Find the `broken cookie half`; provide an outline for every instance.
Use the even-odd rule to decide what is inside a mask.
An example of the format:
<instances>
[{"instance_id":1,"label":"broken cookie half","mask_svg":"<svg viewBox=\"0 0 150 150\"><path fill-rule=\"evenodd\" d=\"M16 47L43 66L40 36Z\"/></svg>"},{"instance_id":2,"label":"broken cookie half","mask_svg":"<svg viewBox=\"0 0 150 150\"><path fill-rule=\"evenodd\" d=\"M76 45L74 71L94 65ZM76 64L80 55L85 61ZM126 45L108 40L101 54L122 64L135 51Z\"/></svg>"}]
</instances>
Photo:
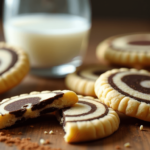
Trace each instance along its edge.
<instances>
[{"instance_id":1,"label":"broken cookie half","mask_svg":"<svg viewBox=\"0 0 150 150\"><path fill-rule=\"evenodd\" d=\"M91 97L85 97L79 96L79 101L72 107L65 109L62 110L62 118L59 116L60 112L56 114L60 122L60 117L61 119L61 123L63 124L63 128L66 134L65 134L64 138L66 142L70 142L71 143L76 142L80 142L94 140L108 136L115 132L119 127L120 120L119 117L116 112L112 109L106 106L106 105Z\"/></svg>"},{"instance_id":2,"label":"broken cookie half","mask_svg":"<svg viewBox=\"0 0 150 150\"><path fill-rule=\"evenodd\" d=\"M74 104L78 102L78 98L76 94L73 92L68 90L65 90L61 91L48 91L36 92L32 92L28 94L24 94L7 99L5 99L1 102L0 103L0 129L10 126L25 120L29 118L34 118L46 113L52 112L56 110L64 108L73 106Z\"/></svg>"}]
</instances>

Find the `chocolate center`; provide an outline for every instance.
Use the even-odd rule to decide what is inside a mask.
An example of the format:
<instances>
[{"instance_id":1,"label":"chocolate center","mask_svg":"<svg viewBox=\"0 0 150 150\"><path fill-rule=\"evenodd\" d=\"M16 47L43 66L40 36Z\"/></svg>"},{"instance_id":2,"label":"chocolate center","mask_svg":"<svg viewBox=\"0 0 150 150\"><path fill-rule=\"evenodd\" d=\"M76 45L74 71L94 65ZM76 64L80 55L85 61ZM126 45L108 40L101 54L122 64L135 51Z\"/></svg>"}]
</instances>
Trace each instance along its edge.
<instances>
[{"instance_id":1,"label":"chocolate center","mask_svg":"<svg viewBox=\"0 0 150 150\"><path fill-rule=\"evenodd\" d=\"M147 94L150 94L150 88L148 88L141 86L140 82L141 83L143 81L150 80L150 76L146 75L130 74L132 75L126 75L121 78L121 81L128 85L131 88L136 91ZM116 90L120 93L126 96L136 99L136 100L141 102L150 103L150 101L147 100L143 98L144 99L136 97L129 94L124 91L122 90L124 89L120 89L113 81L113 77L117 74L119 73L114 73L116 74L112 74L108 79L109 84Z\"/></svg>"},{"instance_id":2,"label":"chocolate center","mask_svg":"<svg viewBox=\"0 0 150 150\"><path fill-rule=\"evenodd\" d=\"M123 77L122 76L122 80L121 78L122 82L126 83L129 87L135 90L146 94L150 94L150 88L148 88L141 86L140 82L141 84L141 82L146 80L150 80L150 76L142 75L135 75L131 74L133 75L127 75Z\"/></svg>"},{"instance_id":3,"label":"chocolate center","mask_svg":"<svg viewBox=\"0 0 150 150\"><path fill-rule=\"evenodd\" d=\"M9 67L8 65L6 69L5 67L5 70L1 72L0 71L0 75L4 74L6 72L11 68L14 66L18 59L18 55L13 51L10 49L4 48L0 48L0 51L3 50L7 51L11 54L12 58L12 60L10 64L9 63ZM2 63L3 63L0 59L0 67ZM6 57L6 59L7 59L7 58Z\"/></svg>"},{"instance_id":4,"label":"chocolate center","mask_svg":"<svg viewBox=\"0 0 150 150\"><path fill-rule=\"evenodd\" d=\"M37 104L40 100L42 98L38 97L30 97L28 98L23 99L16 101L15 101L11 103L10 103L4 107L4 109L12 113L19 110L20 109L22 109L22 107L26 108L27 107L29 103L33 105Z\"/></svg>"},{"instance_id":5,"label":"chocolate center","mask_svg":"<svg viewBox=\"0 0 150 150\"><path fill-rule=\"evenodd\" d=\"M56 100L61 97L62 97L64 93L60 92L53 92L57 95L48 98L42 99L42 95L41 93L41 97L30 97L16 100L16 101L11 102L11 101L10 99L10 103L7 104L4 108L4 110L8 111L10 114L14 114L17 117L19 117L23 115L26 110L26 107L28 107L28 105L32 105L30 106L32 111L39 109L41 109L45 107L46 105L50 104L55 100ZM47 113L49 110L49 112L54 110L53 107L50 111L50 108L48 111L48 109L44 111L44 110L40 113L44 114L42 113Z\"/></svg>"},{"instance_id":6,"label":"chocolate center","mask_svg":"<svg viewBox=\"0 0 150 150\"><path fill-rule=\"evenodd\" d=\"M150 46L150 41L130 41L132 42L128 42L128 44L133 45L146 46Z\"/></svg>"},{"instance_id":7,"label":"chocolate center","mask_svg":"<svg viewBox=\"0 0 150 150\"><path fill-rule=\"evenodd\" d=\"M23 99L16 101L15 101L11 103L10 103L3 108L11 114L13 114L17 116L23 115L21 114L24 113L26 110L26 108L29 103L33 105L37 104L37 102L38 104L41 98L39 97L31 97Z\"/></svg>"}]
</instances>

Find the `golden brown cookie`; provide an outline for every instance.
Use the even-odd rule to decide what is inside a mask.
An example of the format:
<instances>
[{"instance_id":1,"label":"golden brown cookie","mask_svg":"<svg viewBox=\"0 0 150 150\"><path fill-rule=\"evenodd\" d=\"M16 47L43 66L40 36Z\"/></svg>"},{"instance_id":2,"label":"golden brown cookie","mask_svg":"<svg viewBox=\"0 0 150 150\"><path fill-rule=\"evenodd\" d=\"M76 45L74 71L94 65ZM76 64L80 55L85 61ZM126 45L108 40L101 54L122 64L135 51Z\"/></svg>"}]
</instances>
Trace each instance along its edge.
<instances>
[{"instance_id":1,"label":"golden brown cookie","mask_svg":"<svg viewBox=\"0 0 150 150\"><path fill-rule=\"evenodd\" d=\"M107 39L101 42L98 46L96 52L97 58L101 60L106 60L112 63L114 63L118 65L132 66L136 66L138 65L142 66L146 66L150 65L150 33L139 33L135 34L130 34L114 36Z\"/></svg>"},{"instance_id":2,"label":"golden brown cookie","mask_svg":"<svg viewBox=\"0 0 150 150\"><path fill-rule=\"evenodd\" d=\"M20 83L20 82L25 76L28 73L29 69L29 61L27 55L19 48L11 46L3 42L0 42L0 93L2 93L12 88L18 84Z\"/></svg>"},{"instance_id":3,"label":"golden brown cookie","mask_svg":"<svg viewBox=\"0 0 150 150\"><path fill-rule=\"evenodd\" d=\"M94 97L87 97L79 96L79 101L73 106L69 108L65 109L63 109L62 113L62 117L61 122L63 123L63 127L66 134L65 134L64 138L66 142L71 142L69 143L78 142L89 141L99 139L110 135L118 129L119 127L120 120L116 112L110 108L109 108L104 104L98 101L100 100L96 99L92 98Z\"/></svg>"},{"instance_id":4,"label":"golden brown cookie","mask_svg":"<svg viewBox=\"0 0 150 150\"><path fill-rule=\"evenodd\" d=\"M5 99L1 102L0 103L0 129L7 127L8 127L17 123L24 121L29 118L34 118L46 113L52 112L56 110L68 107L70 107L76 103L77 101L78 103L78 98L76 94L73 92L68 90L65 90L61 91L48 91L36 92L32 92L29 94L24 94L17 96L11 98Z\"/></svg>"},{"instance_id":5,"label":"golden brown cookie","mask_svg":"<svg viewBox=\"0 0 150 150\"><path fill-rule=\"evenodd\" d=\"M96 80L100 75L101 74L110 69L112 69L112 67L109 67L101 65L87 65L89 66L84 66L78 67L78 68L75 72L68 75L67 76L65 80L65 82L68 88L78 93L78 94L90 96L94 96L94 97L96 96L94 90L94 85Z\"/></svg>"},{"instance_id":6,"label":"golden brown cookie","mask_svg":"<svg viewBox=\"0 0 150 150\"><path fill-rule=\"evenodd\" d=\"M141 119L141 120L150 121L150 72L143 70L129 69L123 68L121 69L115 69L108 71L100 76L97 80L95 84L95 92L101 102L105 103L108 106L113 108L113 109L123 113L129 116L135 117Z\"/></svg>"}]
</instances>

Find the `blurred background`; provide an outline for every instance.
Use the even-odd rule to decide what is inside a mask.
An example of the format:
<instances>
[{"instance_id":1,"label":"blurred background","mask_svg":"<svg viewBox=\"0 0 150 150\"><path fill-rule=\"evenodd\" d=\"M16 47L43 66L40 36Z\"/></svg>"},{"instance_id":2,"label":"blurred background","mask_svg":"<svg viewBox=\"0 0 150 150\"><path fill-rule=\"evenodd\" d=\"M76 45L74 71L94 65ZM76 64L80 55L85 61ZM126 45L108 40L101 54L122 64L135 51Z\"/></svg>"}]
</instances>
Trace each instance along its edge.
<instances>
[{"instance_id":1,"label":"blurred background","mask_svg":"<svg viewBox=\"0 0 150 150\"><path fill-rule=\"evenodd\" d=\"M94 53L90 53L91 50L95 50L100 41L101 41L113 35L128 33L141 32L149 32L150 30L150 1L148 0L126 0L122 1L118 0L90 0L92 13L92 27L90 35L89 45L88 49L89 57L90 60L90 55L95 55ZM0 40L4 40L3 32L2 27L2 18L3 6L4 0L0 0ZM95 61L96 63L96 58Z\"/></svg>"},{"instance_id":2,"label":"blurred background","mask_svg":"<svg viewBox=\"0 0 150 150\"><path fill-rule=\"evenodd\" d=\"M118 0L90 0L92 9L92 17L93 19L98 18L96 19L105 18L119 18L121 19L126 18L139 19L137 18L146 19L150 19L150 1L148 0L126 0L122 1ZM3 4L4 0L0 0L0 18L2 18L2 12Z\"/></svg>"}]
</instances>

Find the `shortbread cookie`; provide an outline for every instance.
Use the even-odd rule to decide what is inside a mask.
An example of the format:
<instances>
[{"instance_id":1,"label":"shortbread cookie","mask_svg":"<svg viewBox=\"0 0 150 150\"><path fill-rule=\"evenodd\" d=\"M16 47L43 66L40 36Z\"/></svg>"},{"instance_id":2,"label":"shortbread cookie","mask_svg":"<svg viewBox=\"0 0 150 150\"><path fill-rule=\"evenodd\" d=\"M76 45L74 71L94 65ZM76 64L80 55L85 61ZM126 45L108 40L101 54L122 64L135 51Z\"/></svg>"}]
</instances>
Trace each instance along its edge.
<instances>
[{"instance_id":1,"label":"shortbread cookie","mask_svg":"<svg viewBox=\"0 0 150 150\"><path fill-rule=\"evenodd\" d=\"M112 69L112 67L109 67L101 65L89 65L91 66L86 66L78 67L78 68L75 72L68 75L67 76L65 82L68 88L78 93L79 94L83 95L92 96L96 97L94 90L94 85L96 80L100 75L101 74L110 69Z\"/></svg>"},{"instance_id":2,"label":"shortbread cookie","mask_svg":"<svg viewBox=\"0 0 150 150\"><path fill-rule=\"evenodd\" d=\"M78 98L76 94L73 92L68 90L65 90L61 91L50 91L36 92L32 92L29 94L21 94L23 95L13 97L9 99L4 99L0 104L0 129L10 126L25 120L29 118L34 118L39 116L42 114L54 111L58 109L63 109L61 108L69 107L73 105L77 102L78 102Z\"/></svg>"},{"instance_id":3,"label":"shortbread cookie","mask_svg":"<svg viewBox=\"0 0 150 150\"><path fill-rule=\"evenodd\" d=\"M150 72L149 72L145 70L127 69L124 68L120 69L115 69L107 72L101 75L98 79L95 84L95 92L98 97L100 101L113 108L113 109L123 113L129 116L135 117L141 119L141 120L150 121Z\"/></svg>"},{"instance_id":4,"label":"shortbread cookie","mask_svg":"<svg viewBox=\"0 0 150 150\"><path fill-rule=\"evenodd\" d=\"M0 43L0 93L2 93L10 89L20 83L20 82L25 76L28 73L29 69L29 61L27 55L19 48L13 47L5 43L1 42Z\"/></svg>"},{"instance_id":5,"label":"shortbread cookie","mask_svg":"<svg viewBox=\"0 0 150 150\"><path fill-rule=\"evenodd\" d=\"M114 36L109 38L100 43L97 48L96 53L98 59L103 59L108 61L119 65L134 66L146 66L150 65L150 33L140 33L138 34L133 34Z\"/></svg>"},{"instance_id":6,"label":"shortbread cookie","mask_svg":"<svg viewBox=\"0 0 150 150\"><path fill-rule=\"evenodd\" d=\"M94 99L93 97L87 97L79 96L79 100L77 104L76 104L72 107L71 108L63 109L62 113L63 117L62 119L63 125L64 130L66 134L65 134L64 138L66 142L80 142L94 140L105 137L111 134L117 130L119 126L120 120L116 112L110 108L109 108L104 104L100 103L98 99Z\"/></svg>"}]
</instances>

